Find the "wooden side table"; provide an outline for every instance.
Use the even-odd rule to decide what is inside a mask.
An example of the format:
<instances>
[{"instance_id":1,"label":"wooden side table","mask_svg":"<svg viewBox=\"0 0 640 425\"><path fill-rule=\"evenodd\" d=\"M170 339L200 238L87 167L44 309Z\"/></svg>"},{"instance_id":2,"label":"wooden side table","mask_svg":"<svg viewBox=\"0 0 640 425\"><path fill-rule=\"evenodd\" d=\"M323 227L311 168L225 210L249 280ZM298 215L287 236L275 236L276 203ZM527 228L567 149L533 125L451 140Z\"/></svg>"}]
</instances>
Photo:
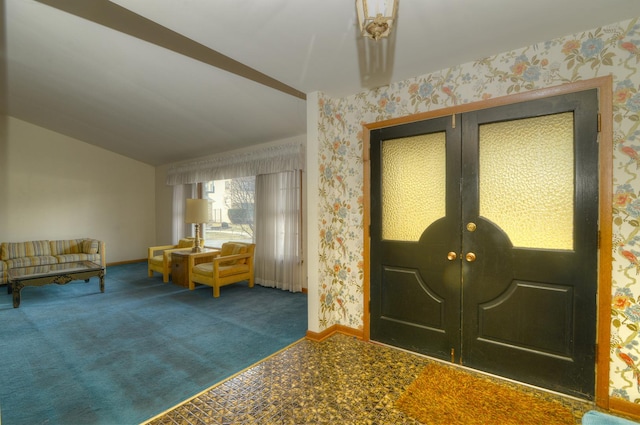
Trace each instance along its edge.
<instances>
[{"instance_id":1,"label":"wooden side table","mask_svg":"<svg viewBox=\"0 0 640 425\"><path fill-rule=\"evenodd\" d=\"M211 262L214 257L221 252L217 249L206 249L201 252L195 253L188 251L173 252L171 255L172 259L172 267L171 276L173 283L186 288L190 288L191 274L191 269L194 265L207 262Z\"/></svg>"}]
</instances>

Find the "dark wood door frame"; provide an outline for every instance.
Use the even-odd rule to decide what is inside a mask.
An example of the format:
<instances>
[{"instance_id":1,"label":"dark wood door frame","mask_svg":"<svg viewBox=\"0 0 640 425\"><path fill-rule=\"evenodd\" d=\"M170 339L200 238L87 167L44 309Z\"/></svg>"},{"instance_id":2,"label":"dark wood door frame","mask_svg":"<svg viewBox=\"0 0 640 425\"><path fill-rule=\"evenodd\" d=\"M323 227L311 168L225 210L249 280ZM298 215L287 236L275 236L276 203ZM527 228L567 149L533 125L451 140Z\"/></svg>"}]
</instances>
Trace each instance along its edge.
<instances>
[{"instance_id":1,"label":"dark wood door frame","mask_svg":"<svg viewBox=\"0 0 640 425\"><path fill-rule=\"evenodd\" d=\"M363 125L364 203L363 227L364 231L364 306L363 335L365 340L370 340L370 241L369 230L371 209L370 202L371 179L370 174L370 131L379 128L388 127L450 115L523 102L597 88L600 118L599 131L599 235L600 243L598 266L597 333L597 348L595 401L598 406L604 409L609 409L609 371L610 355L609 350L611 315L612 249L612 218L613 180L612 174L613 138L612 82L611 75L578 82L457 106Z\"/></svg>"}]
</instances>

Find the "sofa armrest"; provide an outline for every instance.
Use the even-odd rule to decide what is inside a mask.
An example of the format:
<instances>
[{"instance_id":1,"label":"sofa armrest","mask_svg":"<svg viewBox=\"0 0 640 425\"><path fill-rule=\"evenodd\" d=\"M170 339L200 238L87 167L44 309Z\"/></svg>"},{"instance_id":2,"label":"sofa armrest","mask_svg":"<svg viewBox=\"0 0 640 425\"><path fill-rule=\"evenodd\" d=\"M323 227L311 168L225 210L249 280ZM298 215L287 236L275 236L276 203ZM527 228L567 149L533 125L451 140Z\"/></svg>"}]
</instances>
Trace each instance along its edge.
<instances>
[{"instance_id":1,"label":"sofa armrest","mask_svg":"<svg viewBox=\"0 0 640 425\"><path fill-rule=\"evenodd\" d=\"M176 247L176 245L164 245L162 246L157 246L149 247L148 250L148 258L151 258L155 256L157 251L164 251L170 249L172 249Z\"/></svg>"},{"instance_id":2,"label":"sofa armrest","mask_svg":"<svg viewBox=\"0 0 640 425\"><path fill-rule=\"evenodd\" d=\"M99 241L99 251L101 259L101 263L102 267L106 268L106 245L104 241Z\"/></svg>"},{"instance_id":3,"label":"sofa armrest","mask_svg":"<svg viewBox=\"0 0 640 425\"><path fill-rule=\"evenodd\" d=\"M192 247L188 247L186 248L176 248L168 249L164 251L165 253L182 252L191 252L193 248Z\"/></svg>"},{"instance_id":4,"label":"sofa armrest","mask_svg":"<svg viewBox=\"0 0 640 425\"><path fill-rule=\"evenodd\" d=\"M253 253L245 253L241 254L237 254L225 256L216 256L213 260L214 264L215 263L230 261L234 261L239 260L244 258L249 259L253 258Z\"/></svg>"}]
</instances>

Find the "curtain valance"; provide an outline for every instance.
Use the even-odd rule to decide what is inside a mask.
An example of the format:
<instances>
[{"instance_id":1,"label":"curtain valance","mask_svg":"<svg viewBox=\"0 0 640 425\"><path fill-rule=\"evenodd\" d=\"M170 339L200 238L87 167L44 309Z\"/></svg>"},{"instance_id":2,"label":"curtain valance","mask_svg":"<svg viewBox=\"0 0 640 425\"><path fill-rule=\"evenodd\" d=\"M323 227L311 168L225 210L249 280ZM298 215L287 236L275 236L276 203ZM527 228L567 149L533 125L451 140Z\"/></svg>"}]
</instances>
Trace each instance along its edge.
<instances>
[{"instance_id":1,"label":"curtain valance","mask_svg":"<svg viewBox=\"0 0 640 425\"><path fill-rule=\"evenodd\" d=\"M284 171L304 169L305 152L303 144L299 142L291 143L266 147L244 152L219 156L170 166L167 172L167 185L190 184L209 181L276 173Z\"/></svg>"}]
</instances>

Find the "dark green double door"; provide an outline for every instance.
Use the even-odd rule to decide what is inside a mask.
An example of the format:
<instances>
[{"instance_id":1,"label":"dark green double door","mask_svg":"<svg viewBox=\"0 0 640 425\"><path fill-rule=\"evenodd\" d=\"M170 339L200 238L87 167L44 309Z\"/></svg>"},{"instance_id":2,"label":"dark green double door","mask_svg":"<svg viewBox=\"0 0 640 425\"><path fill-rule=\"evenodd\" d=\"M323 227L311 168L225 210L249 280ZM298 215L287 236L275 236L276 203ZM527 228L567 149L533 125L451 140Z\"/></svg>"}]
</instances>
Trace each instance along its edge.
<instances>
[{"instance_id":1,"label":"dark green double door","mask_svg":"<svg viewBox=\"0 0 640 425\"><path fill-rule=\"evenodd\" d=\"M586 398L594 398L595 373L598 202L597 91L593 90L374 130L371 134L371 339L535 385Z\"/></svg>"}]
</instances>

